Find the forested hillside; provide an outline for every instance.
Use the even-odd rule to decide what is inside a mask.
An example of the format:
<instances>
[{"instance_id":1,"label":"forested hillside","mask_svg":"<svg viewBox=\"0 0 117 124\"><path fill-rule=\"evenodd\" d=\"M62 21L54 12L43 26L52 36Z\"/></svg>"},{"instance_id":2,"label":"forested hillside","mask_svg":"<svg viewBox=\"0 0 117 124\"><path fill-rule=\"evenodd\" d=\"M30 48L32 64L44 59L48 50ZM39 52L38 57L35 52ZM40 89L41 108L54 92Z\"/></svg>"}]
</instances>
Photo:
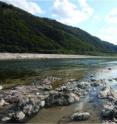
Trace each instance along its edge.
<instances>
[{"instance_id":1,"label":"forested hillside","mask_svg":"<svg viewBox=\"0 0 117 124\"><path fill-rule=\"evenodd\" d=\"M117 46L101 40L97 38L78 28L73 27L65 25L54 20L49 19L45 18L42 18L34 16L29 13L22 10L11 5L9 5L3 2L0 2L0 52L13 52L40 53L58 53L79 54L88 54L99 55L117 53Z\"/></svg>"}]
</instances>

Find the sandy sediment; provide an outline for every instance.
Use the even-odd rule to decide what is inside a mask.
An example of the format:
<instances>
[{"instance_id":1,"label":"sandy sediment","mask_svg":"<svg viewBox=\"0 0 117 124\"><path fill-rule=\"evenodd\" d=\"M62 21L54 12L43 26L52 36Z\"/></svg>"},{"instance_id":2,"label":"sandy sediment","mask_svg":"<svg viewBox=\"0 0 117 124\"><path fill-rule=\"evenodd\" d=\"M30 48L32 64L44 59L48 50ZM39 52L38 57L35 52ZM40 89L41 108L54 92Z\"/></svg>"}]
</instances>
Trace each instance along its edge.
<instances>
[{"instance_id":1,"label":"sandy sediment","mask_svg":"<svg viewBox=\"0 0 117 124\"><path fill-rule=\"evenodd\" d=\"M49 58L47 59L52 58L111 58L108 56L109 57L101 56L96 56L82 55L73 55L59 54L40 54L26 53L0 53L0 60L11 59L40 59Z\"/></svg>"}]
</instances>

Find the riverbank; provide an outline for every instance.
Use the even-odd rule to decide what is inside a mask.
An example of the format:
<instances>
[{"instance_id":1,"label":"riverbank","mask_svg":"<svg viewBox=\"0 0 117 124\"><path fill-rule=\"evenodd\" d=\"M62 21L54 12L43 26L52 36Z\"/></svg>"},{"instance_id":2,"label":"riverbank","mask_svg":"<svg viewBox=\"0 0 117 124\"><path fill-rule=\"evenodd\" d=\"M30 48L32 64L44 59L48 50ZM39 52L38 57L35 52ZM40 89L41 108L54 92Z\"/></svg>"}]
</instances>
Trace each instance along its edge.
<instances>
[{"instance_id":1,"label":"riverbank","mask_svg":"<svg viewBox=\"0 0 117 124\"><path fill-rule=\"evenodd\" d=\"M83 55L74 55L60 54L40 54L26 53L0 53L0 60L15 59L45 59L60 58L117 58L117 56L97 56Z\"/></svg>"},{"instance_id":2,"label":"riverbank","mask_svg":"<svg viewBox=\"0 0 117 124\"><path fill-rule=\"evenodd\" d=\"M23 75L28 72L27 71L24 73L25 69L33 71L32 69L37 72L31 80L32 81L27 81L27 86L26 84L22 85L19 79L19 85L17 85L8 89L4 89L5 87L1 84L4 84L4 80L0 85L4 88L0 87L0 116L1 122L20 122L37 123L41 124L43 123L48 124L46 123L61 124L66 123L73 124L77 123L77 120L79 124L86 123L96 123L111 124L110 121L113 123L115 122L117 117L115 116L116 112L116 104L117 99L116 94L112 89L117 89L117 63L116 59L54 59L43 59L41 60L25 60L11 61L13 60L7 61L1 61L1 75L4 74L8 77L6 70L10 70L11 75L11 70L15 71L14 76L22 67ZM78 74L83 73L83 77L79 79ZM26 78L30 77L30 75L26 76L28 77L24 77L24 83ZM58 85L52 85L56 83ZM36 69L41 69L39 71ZM78 121L82 119L82 121ZM83 118L80 117L83 116ZM106 116L106 121L105 119Z\"/></svg>"},{"instance_id":3,"label":"riverbank","mask_svg":"<svg viewBox=\"0 0 117 124\"><path fill-rule=\"evenodd\" d=\"M68 81L66 82L68 83L63 84L55 89L53 88L52 83L52 82L61 81L61 79L56 77L51 77L44 79L42 83L41 81L39 84L39 80L37 85L35 84L19 86L6 90L2 90L2 86L0 92L0 108L4 110L1 112L0 113L1 122L12 122L10 123L17 122L25 122L28 118L28 120L41 110L42 107L49 108L55 106L67 106L74 103L78 102L81 96L85 96L87 94L86 89L88 89L89 85L87 82L82 82L76 81L72 79Z\"/></svg>"},{"instance_id":4,"label":"riverbank","mask_svg":"<svg viewBox=\"0 0 117 124\"><path fill-rule=\"evenodd\" d=\"M88 76L88 78L78 82L76 81L75 81L77 85L75 85L75 88L71 87L76 90L77 88L80 89L78 92L78 94L81 89L84 89L83 92L86 93L85 96L82 96L82 92L79 100L79 101L74 104L74 102L72 105L68 106L57 107L53 106L52 108L45 108L41 110L39 114L36 115L33 119L29 120L29 123L34 123L38 122L40 124L44 123L46 124L49 122L55 124L76 124L77 122L80 124L85 124L83 123L92 124L96 123L105 124L116 124L117 121L115 120L117 119L116 114L116 110L117 104L116 105L117 98L116 93L116 86L117 82L115 77L117 77L112 73L116 71L116 70L115 66L114 68L104 68L100 70L100 69L96 72L97 74L96 76L95 73L94 73ZM84 117L87 113L90 118L86 120L85 121ZM80 115L82 115L84 120L80 121ZM74 85L74 81L73 83L72 81L70 85ZM88 88L85 89L84 85L85 86L87 86L88 84ZM66 87L68 88L69 87L65 84ZM101 74L101 75L98 74L102 73ZM53 114L48 114L51 113ZM114 86L114 90L113 88Z\"/></svg>"},{"instance_id":5,"label":"riverbank","mask_svg":"<svg viewBox=\"0 0 117 124\"><path fill-rule=\"evenodd\" d=\"M4 90L1 86L0 93L0 122L11 123L20 123L25 122L34 123L38 122L39 124L43 123L48 124L46 123L60 124L67 123L74 124L77 122L80 124L82 124L82 122L89 123L96 123L107 124L105 123L105 118L107 119L106 122L116 122L109 118L113 116L111 113L116 110L116 108L115 110L116 105L112 106L113 105L113 101L108 103L108 100L113 99L115 103L117 98L115 91L114 93L109 85L108 87L108 81L110 82L117 80L115 79L97 79L92 75L90 75L89 78L83 80L79 80L79 81L74 79L68 80L65 83L58 87L54 89L52 85L52 82L61 81L61 79L57 77L49 77L43 80L42 82L38 81L38 83L34 83L29 85L25 85L17 86L13 88ZM109 68L105 70L106 72L111 72L111 68ZM54 115L54 120L52 114L48 115L52 111ZM36 113L40 113L36 116L36 119L34 115L38 114ZM113 118L116 118L115 114ZM29 119L34 118L31 120Z\"/></svg>"},{"instance_id":6,"label":"riverbank","mask_svg":"<svg viewBox=\"0 0 117 124\"><path fill-rule=\"evenodd\" d=\"M52 82L61 81L61 79L56 77L49 77L45 79L42 82L34 84L19 86L17 86L13 88L7 90L1 89L0 94L1 92L0 99L0 108L4 110L0 113L1 122L8 122L12 123L17 122L27 122L27 120L29 120L36 114L42 110L42 108L47 109L49 108L50 110L55 107L60 107L62 114L60 114L57 119L55 114L56 121L55 124L68 121L74 123L72 122L81 121L90 122L94 121L93 117L95 116L95 113L91 114L89 110L85 112L84 105L84 103L90 101L86 97L87 97L90 91L93 87L101 85L100 84L100 82L88 81L87 82L83 81L78 81L74 79L69 80L64 84L63 84L55 89L53 89ZM74 106L75 108L75 109L70 109L69 105ZM73 114L77 112L77 117ZM67 108L66 109L64 113L63 108ZM53 122L52 118L49 123ZM76 106L78 106L76 110ZM64 115L66 116L64 119ZM45 121L47 118L43 120ZM42 123L46 123L48 122L44 122ZM92 79L92 78L93 77L89 78ZM86 98L84 102L83 98L84 100ZM75 119L78 118L78 120ZM91 118L90 120L88 119Z\"/></svg>"}]
</instances>

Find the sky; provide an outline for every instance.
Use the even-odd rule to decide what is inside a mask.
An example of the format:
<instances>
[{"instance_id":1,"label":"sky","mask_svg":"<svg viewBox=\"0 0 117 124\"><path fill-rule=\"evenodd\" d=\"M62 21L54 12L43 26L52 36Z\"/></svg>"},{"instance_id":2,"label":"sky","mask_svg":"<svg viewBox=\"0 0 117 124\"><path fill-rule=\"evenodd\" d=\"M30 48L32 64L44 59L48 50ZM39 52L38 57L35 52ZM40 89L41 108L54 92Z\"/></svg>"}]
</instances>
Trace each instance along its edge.
<instances>
[{"instance_id":1,"label":"sky","mask_svg":"<svg viewBox=\"0 0 117 124\"><path fill-rule=\"evenodd\" d=\"M0 0L1 1L6 2L12 4L17 7L18 7L31 13L34 15L42 17L46 17L57 20L58 21L65 24L73 26L78 27L86 31L95 36L96 36L105 41L107 41L117 45L117 0Z\"/></svg>"}]
</instances>

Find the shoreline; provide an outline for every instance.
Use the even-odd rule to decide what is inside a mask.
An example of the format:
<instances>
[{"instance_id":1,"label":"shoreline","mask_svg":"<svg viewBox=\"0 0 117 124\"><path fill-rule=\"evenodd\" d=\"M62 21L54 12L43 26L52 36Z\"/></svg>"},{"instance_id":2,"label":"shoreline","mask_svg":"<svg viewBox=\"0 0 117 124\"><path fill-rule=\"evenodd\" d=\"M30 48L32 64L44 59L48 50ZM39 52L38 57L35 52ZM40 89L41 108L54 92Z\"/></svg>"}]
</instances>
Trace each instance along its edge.
<instances>
[{"instance_id":1,"label":"shoreline","mask_svg":"<svg viewBox=\"0 0 117 124\"><path fill-rule=\"evenodd\" d=\"M113 84L116 80L116 76L111 76L112 72L115 72L116 68L114 67L109 67L109 65L107 69L107 67L102 67L102 70L97 71L98 78L93 71L81 80L77 80L76 78L67 80L59 86L55 88L54 88L52 84L57 81L57 82L63 80L64 78L50 76L45 78L41 81L37 78L38 84L33 82L29 85L20 85L10 89L5 89L1 87L0 105L3 110L1 110L0 115L0 122L2 123L6 122L7 123L14 123L12 122L21 123L36 123L38 122L39 124L51 122L54 123L66 123L75 124L77 120L79 124L82 124L82 122L91 123L92 123L109 124L111 117L111 121L115 124L116 120L112 120L117 118L116 117L116 102L117 98L115 90L113 88ZM108 78L108 75L102 76L108 72L109 76ZM83 118L78 118L81 117L78 115L83 115ZM53 114L49 115L50 111ZM99 73L101 73L101 77L100 78ZM83 121L80 123L79 119ZM93 108L96 106L97 109ZM105 118L107 119L105 123ZM35 78L34 81L36 81Z\"/></svg>"},{"instance_id":2,"label":"shoreline","mask_svg":"<svg viewBox=\"0 0 117 124\"><path fill-rule=\"evenodd\" d=\"M70 55L66 54L44 54L30 53L0 53L0 60L8 60L12 59L10 60L14 59L12 60L19 59L52 59L56 58L54 59L67 58L74 58L72 59L77 58L117 58L117 56L98 56L84 55L76 55L68 54Z\"/></svg>"}]
</instances>

